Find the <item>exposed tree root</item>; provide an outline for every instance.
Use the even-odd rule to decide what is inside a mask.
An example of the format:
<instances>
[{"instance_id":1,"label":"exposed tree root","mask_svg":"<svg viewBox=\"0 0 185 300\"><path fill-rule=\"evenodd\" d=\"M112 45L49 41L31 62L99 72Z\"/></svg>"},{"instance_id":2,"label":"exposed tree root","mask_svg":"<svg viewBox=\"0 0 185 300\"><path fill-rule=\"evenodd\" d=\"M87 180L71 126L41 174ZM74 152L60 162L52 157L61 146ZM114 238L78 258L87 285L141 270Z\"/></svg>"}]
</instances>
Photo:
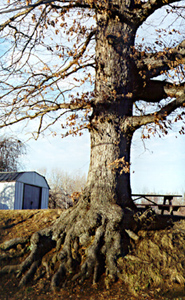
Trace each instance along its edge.
<instances>
[{"instance_id":1,"label":"exposed tree root","mask_svg":"<svg viewBox=\"0 0 185 300\"><path fill-rule=\"evenodd\" d=\"M41 262L40 260L37 260L33 262L31 266L27 272L25 276L23 276L19 284L19 286L23 286L32 279L37 270L37 269L39 266Z\"/></svg>"},{"instance_id":2,"label":"exposed tree root","mask_svg":"<svg viewBox=\"0 0 185 300\"><path fill-rule=\"evenodd\" d=\"M13 259L18 258L23 256L25 253L27 249L25 248L21 249L20 249L14 253L10 254L11 253L4 253L0 255L0 261L7 260L11 261L9 260ZM1 269L0 272L1 274Z\"/></svg>"},{"instance_id":3,"label":"exposed tree root","mask_svg":"<svg viewBox=\"0 0 185 300\"><path fill-rule=\"evenodd\" d=\"M64 285L68 275L74 281L82 282L87 278L92 277L92 283L95 284L102 273L105 273L105 282L107 289L111 282L115 281L120 276L117 261L119 257L124 257L128 252L128 247L131 239L137 240L137 235L138 223L144 222L147 214L133 214L132 210L125 214L119 206L113 205L105 207L95 206L92 207L84 202L80 201L76 206L65 212L56 221L53 226L40 231L33 234L30 240L30 253L24 261L18 265L8 265L1 269L0 274L11 273L17 273L17 277L21 278L19 285L22 286L29 282L33 278L40 266L45 268L44 274L46 273L47 277L51 277L51 289L54 291ZM19 242L24 245L23 240L14 240L8 243L4 243L2 249L7 250L15 246ZM49 262L44 261L44 256L52 250L53 252ZM52 271L49 265L53 265Z\"/></svg>"},{"instance_id":4,"label":"exposed tree root","mask_svg":"<svg viewBox=\"0 0 185 300\"><path fill-rule=\"evenodd\" d=\"M8 241L3 242L5 243L0 244L0 249L4 250L8 250L14 248L19 244L23 244L23 245L27 243L28 242L28 238L14 238L16 239L12 239Z\"/></svg>"}]
</instances>

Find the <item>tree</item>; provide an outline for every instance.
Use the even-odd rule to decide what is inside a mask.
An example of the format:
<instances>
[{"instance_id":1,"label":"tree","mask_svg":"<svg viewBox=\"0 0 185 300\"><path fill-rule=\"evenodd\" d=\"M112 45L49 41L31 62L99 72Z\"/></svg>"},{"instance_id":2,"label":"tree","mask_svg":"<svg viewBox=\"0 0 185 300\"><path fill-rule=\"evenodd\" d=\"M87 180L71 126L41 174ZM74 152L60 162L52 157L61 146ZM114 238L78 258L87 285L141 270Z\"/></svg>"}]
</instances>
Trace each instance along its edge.
<instances>
[{"instance_id":1,"label":"tree","mask_svg":"<svg viewBox=\"0 0 185 300\"><path fill-rule=\"evenodd\" d=\"M19 161L19 157L23 154L25 154L25 146L21 141L12 137L10 138L1 138L0 143L0 172L5 172L18 171L18 168L20 165Z\"/></svg>"},{"instance_id":2,"label":"tree","mask_svg":"<svg viewBox=\"0 0 185 300\"><path fill-rule=\"evenodd\" d=\"M77 201L78 198L82 191L85 186L86 180L86 175L78 172L74 174L70 174L61 170L57 169L53 169L50 175L48 174L47 180L48 180L50 188L49 203L49 208L68 208L71 206L73 206L73 202Z\"/></svg>"},{"instance_id":3,"label":"tree","mask_svg":"<svg viewBox=\"0 0 185 300\"><path fill-rule=\"evenodd\" d=\"M182 119L184 115L183 106L185 105L184 82L185 41L182 34L170 47L164 44L164 35L178 36L178 30L171 28L166 32L159 28L152 47L145 47L142 42L136 46L135 42L138 30L145 21L158 9L164 8L163 12L167 15L171 13L177 15L170 23L184 15L183 3L170 0L137 1L83 0L52 0L22 1L16 2L9 0L1 10L1 15L4 19L0 25L1 39L4 46L1 56L1 127L8 126L29 120L38 121L37 128L33 133L36 137L60 119L62 130L69 126L65 135L81 133L82 128L88 129L91 137L91 154L89 171L85 188L80 200L76 206L62 214L52 227L34 234L31 239L31 252L23 263L11 269L23 275L20 284L25 284L36 270L45 254L55 247L58 252L57 260L61 263L51 280L51 285L54 290L59 283L59 279L69 272L74 272L76 264L80 264L80 271L73 278L83 280L93 274L94 283L105 268L107 280L114 280L119 276L117 258L127 252L128 235L124 229L132 224L125 221L128 216L132 217L136 208L131 198L130 175L130 150L132 138L135 131L145 125L142 139L159 131L165 135L174 120ZM136 228L133 220L131 229ZM85 246L86 252L80 251ZM64 124L64 115L67 116ZM3 272L10 268L6 267Z\"/></svg>"},{"instance_id":4,"label":"tree","mask_svg":"<svg viewBox=\"0 0 185 300\"><path fill-rule=\"evenodd\" d=\"M55 168L50 172L47 177L49 184L52 190L56 190L60 189L64 191L65 193L70 195L75 192L80 192L84 189L86 181L86 175L81 173L82 172L74 172L74 174L71 174L65 171L65 172L59 169Z\"/></svg>"}]
</instances>

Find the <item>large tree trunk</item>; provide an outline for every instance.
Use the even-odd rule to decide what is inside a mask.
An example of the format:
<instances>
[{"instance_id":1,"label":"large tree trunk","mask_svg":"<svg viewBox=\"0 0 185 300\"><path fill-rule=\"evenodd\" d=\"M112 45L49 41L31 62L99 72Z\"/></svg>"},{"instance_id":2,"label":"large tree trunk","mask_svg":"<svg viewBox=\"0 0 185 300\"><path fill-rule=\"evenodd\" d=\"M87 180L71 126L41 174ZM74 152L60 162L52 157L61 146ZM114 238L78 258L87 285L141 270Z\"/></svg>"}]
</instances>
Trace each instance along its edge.
<instances>
[{"instance_id":1,"label":"large tree trunk","mask_svg":"<svg viewBox=\"0 0 185 300\"><path fill-rule=\"evenodd\" d=\"M90 191L91 204L95 203L103 205L112 204L118 204L123 208L127 206L132 207L133 203L131 199L130 176L130 159L131 135L124 135L119 129L119 121L106 119L102 121L98 121L97 124L91 131L91 151L90 166L88 175L86 188Z\"/></svg>"},{"instance_id":2,"label":"large tree trunk","mask_svg":"<svg viewBox=\"0 0 185 300\"><path fill-rule=\"evenodd\" d=\"M131 199L130 176L129 170L130 162L130 153L131 141L133 132L127 129L121 130L124 121L124 117L132 115L132 108L133 104L132 99L135 88L134 67L130 58L130 54L134 43L135 29L128 25L120 21L118 16L110 16L110 12L105 13L97 12L96 56L96 62L97 66L96 75L95 103L93 114L91 121L91 158L87 184L90 188L92 197L92 201L100 202L106 205L107 202L119 204L122 208L128 206L133 207L133 203Z\"/></svg>"}]
</instances>

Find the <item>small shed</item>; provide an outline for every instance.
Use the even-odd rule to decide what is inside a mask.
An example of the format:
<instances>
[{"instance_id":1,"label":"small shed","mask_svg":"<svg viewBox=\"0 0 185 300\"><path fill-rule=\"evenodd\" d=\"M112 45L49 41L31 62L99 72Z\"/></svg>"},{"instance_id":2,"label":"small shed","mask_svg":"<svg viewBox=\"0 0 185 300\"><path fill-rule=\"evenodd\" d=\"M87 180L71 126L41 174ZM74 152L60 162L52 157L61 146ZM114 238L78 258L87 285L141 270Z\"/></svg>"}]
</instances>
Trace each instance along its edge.
<instances>
[{"instance_id":1,"label":"small shed","mask_svg":"<svg viewBox=\"0 0 185 300\"><path fill-rule=\"evenodd\" d=\"M49 186L45 178L41 175L36 172L0 172L0 209L44 209L48 208L49 194Z\"/></svg>"}]
</instances>

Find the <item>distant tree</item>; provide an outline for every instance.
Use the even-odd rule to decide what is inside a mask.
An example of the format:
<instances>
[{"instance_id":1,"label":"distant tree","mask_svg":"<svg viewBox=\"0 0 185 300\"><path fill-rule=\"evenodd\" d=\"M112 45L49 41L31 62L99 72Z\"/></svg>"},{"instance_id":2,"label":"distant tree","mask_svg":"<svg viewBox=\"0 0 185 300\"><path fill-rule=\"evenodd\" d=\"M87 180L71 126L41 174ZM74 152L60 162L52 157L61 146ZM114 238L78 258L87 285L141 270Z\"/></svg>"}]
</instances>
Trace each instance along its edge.
<instances>
[{"instance_id":1,"label":"distant tree","mask_svg":"<svg viewBox=\"0 0 185 300\"><path fill-rule=\"evenodd\" d=\"M154 134L167 134L173 123L184 118L185 94L185 35L183 29L185 10L183 1L163 0L37 0L29 1L1 0L0 8L1 22L0 29L2 45L0 67L0 127L8 126L29 120L34 120L33 124L37 126L32 133L36 137L49 127L60 121L62 136L80 133L85 128L89 131L91 139L90 165L85 188L77 205L62 214L53 226L34 234L31 239L30 254L23 263L10 269L23 275L20 284L25 284L35 272L45 254L55 247L58 252L58 268L51 281L51 285L54 290L60 282L64 282L66 274L74 272L74 279L83 280L93 274L94 283L104 270L107 284L120 276L117 259L126 254L128 239L125 229L132 225L126 218L133 215L136 209L131 197L130 172L130 152L132 139L135 131L142 127L142 139L148 138ZM156 11L158 19L162 13L163 19L155 31L155 36L151 37L151 44L146 45L145 36L139 29L147 23L151 30L154 25L150 18ZM169 15L171 23L164 29L166 19ZM184 134L184 126L179 132ZM54 128L52 133L56 134Z\"/></svg>"},{"instance_id":2,"label":"distant tree","mask_svg":"<svg viewBox=\"0 0 185 300\"><path fill-rule=\"evenodd\" d=\"M11 137L9 138L5 137L1 137L0 140L0 172L18 171L19 167L21 166L20 157L22 155L26 153L26 149L25 144L24 144L19 140L15 138Z\"/></svg>"},{"instance_id":3,"label":"distant tree","mask_svg":"<svg viewBox=\"0 0 185 300\"><path fill-rule=\"evenodd\" d=\"M85 186L86 180L86 175L84 174L78 173L70 174L61 170L57 169L53 169L50 174L48 174L47 178L50 188L49 204L49 208L64 208L64 209L68 208L73 205L73 203L77 201L75 201L77 196L79 197L80 194L83 190Z\"/></svg>"},{"instance_id":4,"label":"distant tree","mask_svg":"<svg viewBox=\"0 0 185 300\"><path fill-rule=\"evenodd\" d=\"M86 182L86 175L79 172L74 172L74 174L71 174L66 171L60 170L56 168L55 167L48 175L48 180L49 184L52 189L52 190L56 190L59 188L64 190L65 192L66 193L71 195L72 193L76 192L80 192L84 189Z\"/></svg>"}]
</instances>

